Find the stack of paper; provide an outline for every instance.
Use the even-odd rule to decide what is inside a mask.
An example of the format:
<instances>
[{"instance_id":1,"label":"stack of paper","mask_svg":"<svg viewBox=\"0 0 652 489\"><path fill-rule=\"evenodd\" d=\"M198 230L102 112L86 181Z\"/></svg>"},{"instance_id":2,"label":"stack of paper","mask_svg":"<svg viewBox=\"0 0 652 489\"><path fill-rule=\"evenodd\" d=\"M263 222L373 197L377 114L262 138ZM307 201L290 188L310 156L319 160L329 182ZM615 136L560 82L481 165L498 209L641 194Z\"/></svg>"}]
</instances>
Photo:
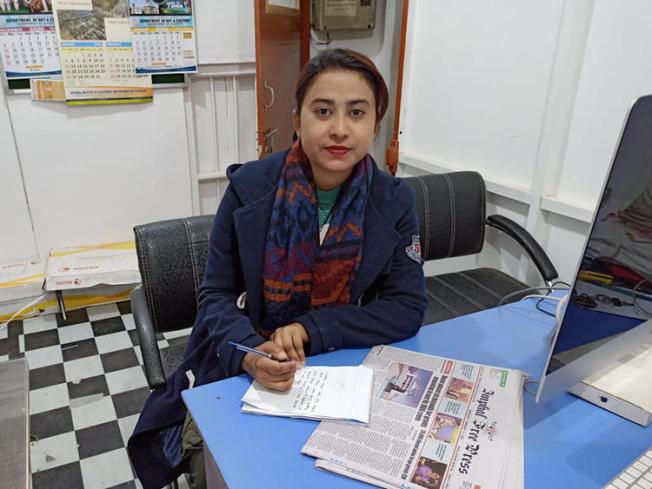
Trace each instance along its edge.
<instances>
[{"instance_id":1,"label":"stack of paper","mask_svg":"<svg viewBox=\"0 0 652 489\"><path fill-rule=\"evenodd\" d=\"M50 313L57 312L56 299L53 294L45 295L42 289L45 278L45 264L37 260L0 265L0 324L12 318L21 319L38 315L42 313ZM14 317L20 310L22 312Z\"/></svg>"},{"instance_id":2,"label":"stack of paper","mask_svg":"<svg viewBox=\"0 0 652 489\"><path fill-rule=\"evenodd\" d=\"M137 256L134 241L129 242L109 243L60 249L50 251L48 259L46 275L46 290L63 290L87 288L99 285L122 285L140 283L140 277Z\"/></svg>"},{"instance_id":3,"label":"stack of paper","mask_svg":"<svg viewBox=\"0 0 652 489\"><path fill-rule=\"evenodd\" d=\"M43 294L43 286L45 278L45 264L37 260L32 261L26 261L0 265L0 302L6 302L14 300L23 300L28 298L37 297Z\"/></svg>"},{"instance_id":4,"label":"stack of paper","mask_svg":"<svg viewBox=\"0 0 652 489\"><path fill-rule=\"evenodd\" d=\"M297 371L293 385L288 392L280 392L267 389L254 382L242 399L242 411L250 413L313 419L349 420L367 423L369 418L373 377L373 370L363 366L356 367L304 367Z\"/></svg>"}]
</instances>

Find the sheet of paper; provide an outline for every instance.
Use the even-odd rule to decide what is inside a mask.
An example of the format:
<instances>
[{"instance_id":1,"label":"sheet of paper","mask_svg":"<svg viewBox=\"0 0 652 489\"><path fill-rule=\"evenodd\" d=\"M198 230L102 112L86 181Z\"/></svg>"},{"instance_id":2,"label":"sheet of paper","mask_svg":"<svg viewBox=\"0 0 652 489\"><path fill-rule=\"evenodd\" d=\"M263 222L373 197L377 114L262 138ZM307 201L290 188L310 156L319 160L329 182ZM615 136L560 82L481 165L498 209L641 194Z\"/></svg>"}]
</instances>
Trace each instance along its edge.
<instances>
[{"instance_id":1,"label":"sheet of paper","mask_svg":"<svg viewBox=\"0 0 652 489\"><path fill-rule=\"evenodd\" d=\"M298 370L292 388L286 392L280 392L269 390L254 382L242 399L244 412L316 419L334 419L358 421L368 423L373 382L373 370L366 367L305 367Z\"/></svg>"},{"instance_id":2,"label":"sheet of paper","mask_svg":"<svg viewBox=\"0 0 652 489\"><path fill-rule=\"evenodd\" d=\"M371 477L347 467L327 460L319 459L315 461L315 467L319 469L330 471L347 477L381 487L387 489L395 489L396 486L378 479Z\"/></svg>"},{"instance_id":3,"label":"sheet of paper","mask_svg":"<svg viewBox=\"0 0 652 489\"><path fill-rule=\"evenodd\" d=\"M65 94L63 81L59 79L32 79L30 82L30 87L32 96L32 100L39 101L46 101L65 102Z\"/></svg>"},{"instance_id":4,"label":"sheet of paper","mask_svg":"<svg viewBox=\"0 0 652 489\"><path fill-rule=\"evenodd\" d=\"M512 437L512 442L508 454L507 462L506 462L501 485L502 489L523 489L525 485L524 480L524 435L523 400L521 396L519 400L519 405L514 413L514 418Z\"/></svg>"}]
</instances>

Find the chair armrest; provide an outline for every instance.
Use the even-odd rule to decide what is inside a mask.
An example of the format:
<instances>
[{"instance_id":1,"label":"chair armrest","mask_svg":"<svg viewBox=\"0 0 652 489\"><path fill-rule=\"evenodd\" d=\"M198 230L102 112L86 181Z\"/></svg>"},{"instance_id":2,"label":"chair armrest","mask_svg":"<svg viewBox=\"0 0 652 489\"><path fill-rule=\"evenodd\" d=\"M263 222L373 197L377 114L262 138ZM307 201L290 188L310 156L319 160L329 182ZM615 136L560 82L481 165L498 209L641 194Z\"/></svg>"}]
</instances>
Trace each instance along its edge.
<instances>
[{"instance_id":1,"label":"chair armrest","mask_svg":"<svg viewBox=\"0 0 652 489\"><path fill-rule=\"evenodd\" d=\"M536 266L544 281L549 284L559 276L553 264L543 249L530 233L516 222L504 216L498 215L491 215L486 218L487 225L493 227L502 231L517 241L522 248L526 251Z\"/></svg>"},{"instance_id":2,"label":"chair armrest","mask_svg":"<svg viewBox=\"0 0 652 489\"><path fill-rule=\"evenodd\" d=\"M131 305L143 360L146 376L150 389L155 389L164 385L166 380L156 337L156 332L152 323L147 305L145 291L140 284L131 291Z\"/></svg>"}]
</instances>

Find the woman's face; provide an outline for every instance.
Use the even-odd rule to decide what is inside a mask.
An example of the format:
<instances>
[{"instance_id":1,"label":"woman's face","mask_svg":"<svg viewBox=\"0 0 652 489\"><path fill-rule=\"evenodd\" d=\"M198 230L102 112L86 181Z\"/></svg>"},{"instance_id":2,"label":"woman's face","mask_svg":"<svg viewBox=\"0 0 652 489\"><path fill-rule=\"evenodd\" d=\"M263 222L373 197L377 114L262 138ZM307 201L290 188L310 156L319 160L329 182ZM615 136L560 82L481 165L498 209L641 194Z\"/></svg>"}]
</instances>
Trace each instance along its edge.
<instances>
[{"instance_id":1,"label":"woman's face","mask_svg":"<svg viewBox=\"0 0 652 489\"><path fill-rule=\"evenodd\" d=\"M300 114L293 113L294 127L301 141L302 146L311 164L316 183L321 188L326 190L336 187L346 180L354 167L368 152L374 138L376 118L376 103L374 94L369 84L362 75L354 71L337 70L324 72L316 76L307 92L303 102Z\"/></svg>"}]
</instances>

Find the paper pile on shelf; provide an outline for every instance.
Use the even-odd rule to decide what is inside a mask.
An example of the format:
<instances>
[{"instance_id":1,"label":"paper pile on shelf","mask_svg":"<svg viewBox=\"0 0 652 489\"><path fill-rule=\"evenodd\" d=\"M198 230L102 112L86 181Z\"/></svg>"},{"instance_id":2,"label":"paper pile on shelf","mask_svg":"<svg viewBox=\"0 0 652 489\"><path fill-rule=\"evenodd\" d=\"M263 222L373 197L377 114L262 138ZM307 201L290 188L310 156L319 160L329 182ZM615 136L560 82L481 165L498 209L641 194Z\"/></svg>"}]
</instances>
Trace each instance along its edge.
<instances>
[{"instance_id":1,"label":"paper pile on shelf","mask_svg":"<svg viewBox=\"0 0 652 489\"><path fill-rule=\"evenodd\" d=\"M520 489L524 487L524 467L522 398L523 372L437 357L385 346L372 348L363 365L375 370L370 420L367 426L323 421L303 447L302 453L317 458L316 467L382 487L392 488L435 489L441 488Z\"/></svg>"},{"instance_id":2,"label":"paper pile on shelf","mask_svg":"<svg viewBox=\"0 0 652 489\"><path fill-rule=\"evenodd\" d=\"M51 291L79 289L93 287L100 285L121 285L136 284L141 281L134 241L129 242L109 243L51 250L48 257L45 289Z\"/></svg>"},{"instance_id":3,"label":"paper pile on shelf","mask_svg":"<svg viewBox=\"0 0 652 489\"><path fill-rule=\"evenodd\" d=\"M62 293L64 306L67 311L85 308L91 306L121 302L130 300L130 293L137 284L128 284L124 285L100 285L83 289L75 290L64 290Z\"/></svg>"},{"instance_id":4,"label":"paper pile on shelf","mask_svg":"<svg viewBox=\"0 0 652 489\"><path fill-rule=\"evenodd\" d=\"M17 316L17 319L35 316L43 312L56 312L56 302L53 294L44 295L43 286L45 279L45 264L38 260L32 260L0 265L0 323L6 321L27 304L34 303Z\"/></svg>"},{"instance_id":5,"label":"paper pile on shelf","mask_svg":"<svg viewBox=\"0 0 652 489\"><path fill-rule=\"evenodd\" d=\"M45 264L38 260L32 261L24 261L8 264L0 265L0 302L5 302L13 300L20 300L41 295L45 278Z\"/></svg>"}]
</instances>

